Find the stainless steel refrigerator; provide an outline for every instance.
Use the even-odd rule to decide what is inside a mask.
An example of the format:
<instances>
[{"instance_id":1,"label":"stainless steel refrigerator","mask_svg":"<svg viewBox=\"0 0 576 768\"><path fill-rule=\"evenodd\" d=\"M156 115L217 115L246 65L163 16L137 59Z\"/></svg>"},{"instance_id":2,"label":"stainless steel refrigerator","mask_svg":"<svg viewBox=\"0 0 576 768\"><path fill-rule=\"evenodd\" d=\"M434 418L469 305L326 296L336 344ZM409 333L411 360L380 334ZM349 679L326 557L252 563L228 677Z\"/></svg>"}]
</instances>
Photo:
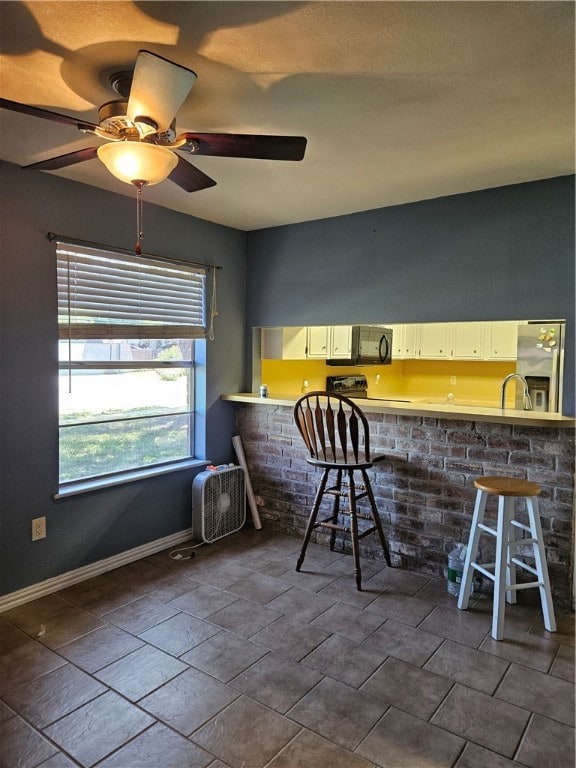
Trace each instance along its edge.
<instances>
[{"instance_id":1,"label":"stainless steel refrigerator","mask_svg":"<svg viewBox=\"0 0 576 768\"><path fill-rule=\"evenodd\" d=\"M562 413L562 385L564 358L564 323L556 321L539 321L518 326L517 362L516 371L526 379L532 403L532 410ZM523 409L523 388L518 386L516 390L516 408Z\"/></svg>"}]
</instances>

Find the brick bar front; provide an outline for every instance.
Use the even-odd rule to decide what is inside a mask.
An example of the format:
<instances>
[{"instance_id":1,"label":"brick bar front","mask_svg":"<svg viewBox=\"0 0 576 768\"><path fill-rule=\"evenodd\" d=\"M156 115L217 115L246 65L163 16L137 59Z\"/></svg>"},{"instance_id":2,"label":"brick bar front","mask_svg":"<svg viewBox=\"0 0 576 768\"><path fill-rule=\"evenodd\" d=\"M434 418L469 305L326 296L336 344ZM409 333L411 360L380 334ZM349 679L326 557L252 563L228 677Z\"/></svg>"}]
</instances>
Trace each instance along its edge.
<instances>
[{"instance_id":1,"label":"brick bar front","mask_svg":"<svg viewBox=\"0 0 576 768\"><path fill-rule=\"evenodd\" d=\"M370 470L374 492L389 544L393 565L443 578L448 554L457 542L467 542L476 492L472 482L480 475L503 475L530 480L541 484L540 509L547 559L555 605L562 611L570 606L573 568L574 514L574 432L570 429L539 427L366 412L369 423L372 455L384 455L385 459ZM303 535L321 473L306 462L306 451L294 424L291 407L278 405L235 404L237 432L241 437L262 523L265 528L299 538ZM375 535L361 540L362 557L382 558ZM481 539L481 557L484 562L491 562L492 536ZM327 546L329 536L320 529L315 532L312 540ZM336 541L336 549L350 552L349 538L345 536ZM538 602L538 589L518 593L531 602ZM487 511L488 522L495 520L496 500L491 498ZM520 516L522 520L524 504L520 500ZM488 584L476 585L487 590L492 584Z\"/></svg>"}]
</instances>

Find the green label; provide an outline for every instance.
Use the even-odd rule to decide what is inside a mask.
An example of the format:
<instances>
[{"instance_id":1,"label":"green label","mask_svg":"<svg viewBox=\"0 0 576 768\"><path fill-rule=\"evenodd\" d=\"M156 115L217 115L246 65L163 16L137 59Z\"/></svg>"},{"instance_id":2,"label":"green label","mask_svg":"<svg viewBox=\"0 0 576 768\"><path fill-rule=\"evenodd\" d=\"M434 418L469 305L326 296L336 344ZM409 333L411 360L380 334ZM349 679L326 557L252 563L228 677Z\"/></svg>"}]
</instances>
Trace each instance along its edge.
<instances>
[{"instance_id":1,"label":"green label","mask_svg":"<svg viewBox=\"0 0 576 768\"><path fill-rule=\"evenodd\" d=\"M448 567L447 574L448 581L455 583L460 584L462 580L462 571L459 571L449 568Z\"/></svg>"}]
</instances>

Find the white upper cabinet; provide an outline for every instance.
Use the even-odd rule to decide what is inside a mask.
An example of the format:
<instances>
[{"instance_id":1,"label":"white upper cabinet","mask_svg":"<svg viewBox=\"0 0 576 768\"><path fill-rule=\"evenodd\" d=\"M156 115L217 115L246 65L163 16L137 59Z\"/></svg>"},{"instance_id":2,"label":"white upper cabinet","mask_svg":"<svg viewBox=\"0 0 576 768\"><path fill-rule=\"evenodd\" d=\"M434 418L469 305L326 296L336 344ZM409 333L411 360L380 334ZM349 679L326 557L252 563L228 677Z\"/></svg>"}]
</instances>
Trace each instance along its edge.
<instances>
[{"instance_id":1,"label":"white upper cabinet","mask_svg":"<svg viewBox=\"0 0 576 768\"><path fill-rule=\"evenodd\" d=\"M484 344L485 328L486 324L482 322L466 322L452 324L452 358L463 360L482 360L484 355Z\"/></svg>"},{"instance_id":2,"label":"white upper cabinet","mask_svg":"<svg viewBox=\"0 0 576 768\"><path fill-rule=\"evenodd\" d=\"M330 328L329 341L329 358L349 358L351 354L351 350L352 326L334 326Z\"/></svg>"},{"instance_id":3,"label":"white upper cabinet","mask_svg":"<svg viewBox=\"0 0 576 768\"><path fill-rule=\"evenodd\" d=\"M515 360L517 356L518 321L494 321L484 324L487 326L486 341L486 345L484 359L493 360Z\"/></svg>"},{"instance_id":4,"label":"white upper cabinet","mask_svg":"<svg viewBox=\"0 0 576 768\"><path fill-rule=\"evenodd\" d=\"M307 327L287 327L279 328L263 328L261 334L261 359L306 359L307 333Z\"/></svg>"},{"instance_id":5,"label":"white upper cabinet","mask_svg":"<svg viewBox=\"0 0 576 768\"><path fill-rule=\"evenodd\" d=\"M420 330L419 357L426 359L445 359L451 357L450 332L450 325L446 323L429 323L420 325Z\"/></svg>"},{"instance_id":6,"label":"white upper cabinet","mask_svg":"<svg viewBox=\"0 0 576 768\"><path fill-rule=\"evenodd\" d=\"M310 358L326 359L328 357L330 338L330 326L316 326L308 328L308 334L307 357Z\"/></svg>"}]
</instances>

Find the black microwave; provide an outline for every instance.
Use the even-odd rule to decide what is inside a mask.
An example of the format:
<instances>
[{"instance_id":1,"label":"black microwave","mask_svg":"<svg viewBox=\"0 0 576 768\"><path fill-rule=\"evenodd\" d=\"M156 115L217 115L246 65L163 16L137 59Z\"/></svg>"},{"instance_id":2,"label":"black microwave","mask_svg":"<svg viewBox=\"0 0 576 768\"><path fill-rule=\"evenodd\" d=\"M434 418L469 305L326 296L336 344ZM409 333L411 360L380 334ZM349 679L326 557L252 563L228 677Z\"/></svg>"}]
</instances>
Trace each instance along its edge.
<instances>
[{"instance_id":1,"label":"black microwave","mask_svg":"<svg viewBox=\"0 0 576 768\"><path fill-rule=\"evenodd\" d=\"M361 326L352 326L351 339L351 354L349 358L332 358L326 360L327 365L336 366L352 366L385 365L392 363L392 347L393 329L380 326L359 325Z\"/></svg>"}]
</instances>

